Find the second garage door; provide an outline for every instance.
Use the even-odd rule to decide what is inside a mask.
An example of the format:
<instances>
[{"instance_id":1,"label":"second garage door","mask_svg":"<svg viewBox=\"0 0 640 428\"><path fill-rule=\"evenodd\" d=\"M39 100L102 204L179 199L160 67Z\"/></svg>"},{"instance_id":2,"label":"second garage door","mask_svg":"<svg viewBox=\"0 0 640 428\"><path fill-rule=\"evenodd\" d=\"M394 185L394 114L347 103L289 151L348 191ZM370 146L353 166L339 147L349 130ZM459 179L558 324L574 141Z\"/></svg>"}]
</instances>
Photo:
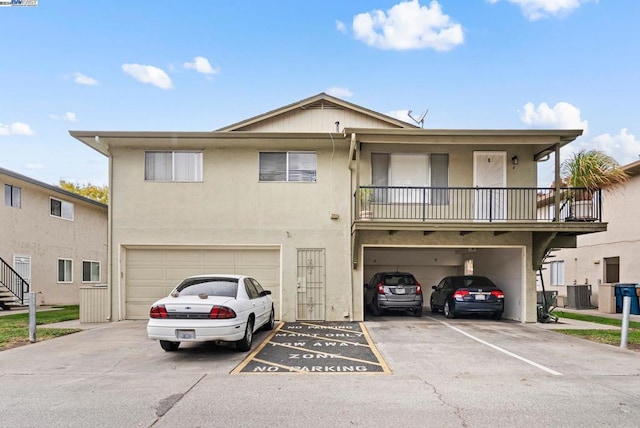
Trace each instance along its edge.
<instances>
[{"instance_id":1,"label":"second garage door","mask_svg":"<svg viewBox=\"0 0 640 428\"><path fill-rule=\"evenodd\" d=\"M277 317L280 307L279 285L280 281L280 253L278 248L235 248L213 249L180 249L136 248L125 250L125 314L123 314L126 319L147 319L151 304L160 298L168 295L172 288L187 276L211 273L243 274L255 277L265 289L271 290Z\"/></svg>"}]
</instances>

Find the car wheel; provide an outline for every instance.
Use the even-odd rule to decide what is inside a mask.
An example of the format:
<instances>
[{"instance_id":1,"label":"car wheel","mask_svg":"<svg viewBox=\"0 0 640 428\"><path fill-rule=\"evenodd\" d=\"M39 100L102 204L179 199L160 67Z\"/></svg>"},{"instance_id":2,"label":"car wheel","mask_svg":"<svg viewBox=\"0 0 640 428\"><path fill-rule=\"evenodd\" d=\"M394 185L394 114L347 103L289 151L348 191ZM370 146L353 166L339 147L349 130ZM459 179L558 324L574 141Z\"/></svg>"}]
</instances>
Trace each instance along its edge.
<instances>
[{"instance_id":1,"label":"car wheel","mask_svg":"<svg viewBox=\"0 0 640 428\"><path fill-rule=\"evenodd\" d=\"M270 315L270 317L268 321L263 327L265 331L273 330L275 323L274 311L272 308Z\"/></svg>"},{"instance_id":2,"label":"car wheel","mask_svg":"<svg viewBox=\"0 0 640 428\"><path fill-rule=\"evenodd\" d=\"M160 345L162 349L168 352L170 352L177 351L180 345L180 342L176 342L160 340Z\"/></svg>"},{"instance_id":3,"label":"car wheel","mask_svg":"<svg viewBox=\"0 0 640 428\"><path fill-rule=\"evenodd\" d=\"M497 312L492 315L492 319L496 320L500 320L502 318L502 314L504 313L501 312Z\"/></svg>"},{"instance_id":4,"label":"car wheel","mask_svg":"<svg viewBox=\"0 0 640 428\"><path fill-rule=\"evenodd\" d=\"M423 314L423 308L421 307L419 308L414 310L414 316L419 317L421 317Z\"/></svg>"},{"instance_id":5,"label":"car wheel","mask_svg":"<svg viewBox=\"0 0 640 428\"><path fill-rule=\"evenodd\" d=\"M452 319L455 318L455 314L450 305L449 301L446 301L444 305L443 311L446 318Z\"/></svg>"},{"instance_id":6,"label":"car wheel","mask_svg":"<svg viewBox=\"0 0 640 428\"><path fill-rule=\"evenodd\" d=\"M254 322L252 318L249 318L247 322L244 337L240 340L236 342L236 346L237 350L244 352L249 351L251 347L253 335L253 328Z\"/></svg>"},{"instance_id":7,"label":"car wheel","mask_svg":"<svg viewBox=\"0 0 640 428\"><path fill-rule=\"evenodd\" d=\"M439 312L438 308L435 305L433 301L430 301L430 307L431 313L435 313L434 314Z\"/></svg>"}]
</instances>

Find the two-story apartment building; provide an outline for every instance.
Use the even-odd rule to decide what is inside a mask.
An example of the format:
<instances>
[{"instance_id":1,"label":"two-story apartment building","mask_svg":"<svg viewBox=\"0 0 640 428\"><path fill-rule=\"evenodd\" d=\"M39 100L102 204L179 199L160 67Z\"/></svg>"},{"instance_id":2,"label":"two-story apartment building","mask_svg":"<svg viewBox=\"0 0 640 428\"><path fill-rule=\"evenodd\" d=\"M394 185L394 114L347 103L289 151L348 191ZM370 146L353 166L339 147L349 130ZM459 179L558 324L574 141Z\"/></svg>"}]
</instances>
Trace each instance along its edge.
<instances>
[{"instance_id":1,"label":"two-story apartment building","mask_svg":"<svg viewBox=\"0 0 640 428\"><path fill-rule=\"evenodd\" d=\"M536 188L537 162L544 160L581 134L581 130L435 130L423 129L323 93L212 132L182 132L70 131L71 135L110 158L110 201L109 238L111 275L109 280L112 319L145 319L152 301L167 294L184 276L208 272L243 273L255 276L273 295L279 320L363 320L363 284L377 270L411 270L423 285L428 303L429 288L445 275L471 272L488 275L507 292L505 317L526 322L536 321L535 273L548 247L573 246L576 235L607 229L603 222L561 222L559 193ZM541 198L554 200L551 215L540 217L537 207Z\"/></svg>"},{"instance_id":2,"label":"two-story apartment building","mask_svg":"<svg viewBox=\"0 0 640 428\"><path fill-rule=\"evenodd\" d=\"M3 186L4 202L0 207L0 291L4 298L25 304L19 296L29 291L37 292L37 304L58 305L79 304L79 287L103 283L107 281L107 209L106 205L0 167L0 182ZM29 284L25 290L19 277Z\"/></svg>"}]
</instances>

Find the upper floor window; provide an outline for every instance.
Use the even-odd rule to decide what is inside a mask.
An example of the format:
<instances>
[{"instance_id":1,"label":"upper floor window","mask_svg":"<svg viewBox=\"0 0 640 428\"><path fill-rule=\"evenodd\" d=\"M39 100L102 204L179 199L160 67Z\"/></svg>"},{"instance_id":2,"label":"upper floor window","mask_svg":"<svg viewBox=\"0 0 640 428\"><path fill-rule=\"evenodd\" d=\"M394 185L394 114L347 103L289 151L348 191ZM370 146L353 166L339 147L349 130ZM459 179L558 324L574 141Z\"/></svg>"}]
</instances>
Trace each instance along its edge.
<instances>
[{"instance_id":1,"label":"upper floor window","mask_svg":"<svg viewBox=\"0 0 640 428\"><path fill-rule=\"evenodd\" d=\"M69 283L73 282L73 274L72 276L73 271L72 266L73 264L71 259L58 259L58 269L57 282L62 283Z\"/></svg>"},{"instance_id":2,"label":"upper floor window","mask_svg":"<svg viewBox=\"0 0 640 428\"><path fill-rule=\"evenodd\" d=\"M50 212L52 216L63 218L69 220L74 220L74 204L54 198L50 198Z\"/></svg>"},{"instance_id":3,"label":"upper floor window","mask_svg":"<svg viewBox=\"0 0 640 428\"><path fill-rule=\"evenodd\" d=\"M374 199L381 202L388 201L398 203L421 203L426 196L426 203L442 205L448 204L449 200L448 186L449 182L449 154L406 154L372 153L371 157L372 179L372 185L383 187L375 190ZM384 189L387 187L394 187L394 189ZM429 188L423 192L422 188Z\"/></svg>"},{"instance_id":4,"label":"upper floor window","mask_svg":"<svg viewBox=\"0 0 640 428\"><path fill-rule=\"evenodd\" d=\"M20 208L21 206L21 188L9 184L5 184L5 205L8 206Z\"/></svg>"},{"instance_id":5,"label":"upper floor window","mask_svg":"<svg viewBox=\"0 0 640 428\"><path fill-rule=\"evenodd\" d=\"M317 156L315 152L261 152L259 162L259 180L273 182L273 181L290 182L316 182L317 164Z\"/></svg>"},{"instance_id":6,"label":"upper floor window","mask_svg":"<svg viewBox=\"0 0 640 428\"><path fill-rule=\"evenodd\" d=\"M203 168L202 164L203 160L202 152L172 151L149 151L145 153L145 181L152 181L181 182L202 182Z\"/></svg>"},{"instance_id":7,"label":"upper floor window","mask_svg":"<svg viewBox=\"0 0 640 428\"><path fill-rule=\"evenodd\" d=\"M82 282L100 282L100 262L94 261L83 261L83 275Z\"/></svg>"}]
</instances>

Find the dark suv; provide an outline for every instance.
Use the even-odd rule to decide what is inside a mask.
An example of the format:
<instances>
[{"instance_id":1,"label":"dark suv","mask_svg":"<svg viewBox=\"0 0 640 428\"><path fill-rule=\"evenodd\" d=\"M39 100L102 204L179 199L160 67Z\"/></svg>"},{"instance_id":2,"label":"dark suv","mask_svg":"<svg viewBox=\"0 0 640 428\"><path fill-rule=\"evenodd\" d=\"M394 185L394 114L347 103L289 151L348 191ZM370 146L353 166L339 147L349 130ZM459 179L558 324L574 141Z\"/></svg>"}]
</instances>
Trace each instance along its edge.
<instances>
[{"instance_id":1,"label":"dark suv","mask_svg":"<svg viewBox=\"0 0 640 428\"><path fill-rule=\"evenodd\" d=\"M407 310L412 312L416 316L422 316L423 298L422 287L411 273L403 272L380 272L373 275L370 281L365 285L364 294L364 299L365 307L371 310L372 313L377 316L384 310Z\"/></svg>"}]
</instances>

